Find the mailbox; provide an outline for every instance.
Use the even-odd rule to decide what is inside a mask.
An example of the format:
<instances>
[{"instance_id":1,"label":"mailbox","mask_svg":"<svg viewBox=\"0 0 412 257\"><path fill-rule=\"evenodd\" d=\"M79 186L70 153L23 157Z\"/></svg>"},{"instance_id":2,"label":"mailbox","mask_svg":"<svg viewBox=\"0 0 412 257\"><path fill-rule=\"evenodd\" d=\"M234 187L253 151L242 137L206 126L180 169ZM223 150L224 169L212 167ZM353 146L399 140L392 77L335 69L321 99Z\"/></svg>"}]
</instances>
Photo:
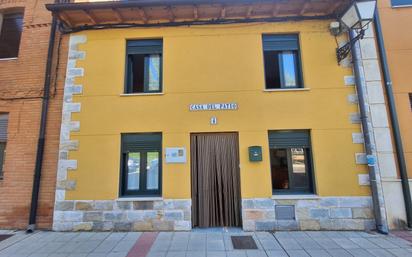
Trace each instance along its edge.
<instances>
[{"instance_id":1,"label":"mailbox","mask_svg":"<svg viewBox=\"0 0 412 257\"><path fill-rule=\"evenodd\" d=\"M253 162L257 162L262 161L262 147L260 146L251 146L248 148L249 152L249 161Z\"/></svg>"}]
</instances>

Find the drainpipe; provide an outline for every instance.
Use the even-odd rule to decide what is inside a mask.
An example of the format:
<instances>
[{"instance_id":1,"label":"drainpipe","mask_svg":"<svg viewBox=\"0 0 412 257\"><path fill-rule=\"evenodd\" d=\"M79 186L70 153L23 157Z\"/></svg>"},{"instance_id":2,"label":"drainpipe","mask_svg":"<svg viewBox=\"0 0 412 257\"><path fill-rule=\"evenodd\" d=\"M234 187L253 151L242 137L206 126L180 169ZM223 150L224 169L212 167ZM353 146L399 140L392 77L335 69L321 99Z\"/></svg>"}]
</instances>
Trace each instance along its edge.
<instances>
[{"instance_id":1,"label":"drainpipe","mask_svg":"<svg viewBox=\"0 0 412 257\"><path fill-rule=\"evenodd\" d=\"M359 108L361 121L366 153L368 161L368 165L370 180L374 212L377 231L383 234L388 234L388 228L385 211L382 187L381 185L379 172L376 168L376 164L375 147L373 139L373 132L368 113L368 107L366 101L366 93L365 95L366 83L363 68L360 49L360 42L358 41L353 45L352 52L353 66L356 84L356 88L359 101ZM357 34L355 30L350 30L349 34L351 42L355 38Z\"/></svg>"},{"instance_id":2,"label":"drainpipe","mask_svg":"<svg viewBox=\"0 0 412 257\"><path fill-rule=\"evenodd\" d=\"M402 187L404 198L407 220L407 225L410 229L412 226L412 206L410 186L409 184L406 163L402 143L400 132L399 124L396 110L395 101L392 88L392 82L389 71L381 26L379 16L378 7L375 12L374 21L375 27L374 25L379 50L380 62L381 69L383 74L384 82L388 104L388 108L389 110L393 136L396 150L396 154L401 180Z\"/></svg>"},{"instance_id":3,"label":"drainpipe","mask_svg":"<svg viewBox=\"0 0 412 257\"><path fill-rule=\"evenodd\" d=\"M33 232L35 229L39 195L41 174L43 161L46 128L48 109L50 95L51 75L53 53L54 49L55 39L57 24L57 19L53 17L51 26L51 30L49 40L48 52L46 66L44 87L43 91L44 97L43 95L40 126L35 165L32 192L31 206L30 210L29 223L26 232L29 233Z\"/></svg>"}]
</instances>

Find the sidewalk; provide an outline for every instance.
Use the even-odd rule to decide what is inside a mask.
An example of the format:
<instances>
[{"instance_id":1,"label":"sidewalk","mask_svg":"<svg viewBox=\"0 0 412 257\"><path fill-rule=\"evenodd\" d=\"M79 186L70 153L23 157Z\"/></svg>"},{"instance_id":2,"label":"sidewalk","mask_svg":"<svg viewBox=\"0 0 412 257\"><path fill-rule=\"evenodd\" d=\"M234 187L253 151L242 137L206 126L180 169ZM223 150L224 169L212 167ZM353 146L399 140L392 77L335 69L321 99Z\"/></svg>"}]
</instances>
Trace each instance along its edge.
<instances>
[{"instance_id":1,"label":"sidewalk","mask_svg":"<svg viewBox=\"0 0 412 257\"><path fill-rule=\"evenodd\" d=\"M12 237L0 242L0 257L84 257L187 257L282 257L286 256L297 257L316 257L331 256L336 257L357 256L361 257L376 256L412 256L412 243L394 235L385 236L376 233L358 232L277 232L273 233L263 232L250 233L237 230L225 231L213 230L195 230L191 232L127 232L37 232L29 235L22 232L16 232ZM231 235L251 235L254 239L258 248L257 250L234 250L231 239ZM1 235L7 231L0 231Z\"/></svg>"}]
</instances>

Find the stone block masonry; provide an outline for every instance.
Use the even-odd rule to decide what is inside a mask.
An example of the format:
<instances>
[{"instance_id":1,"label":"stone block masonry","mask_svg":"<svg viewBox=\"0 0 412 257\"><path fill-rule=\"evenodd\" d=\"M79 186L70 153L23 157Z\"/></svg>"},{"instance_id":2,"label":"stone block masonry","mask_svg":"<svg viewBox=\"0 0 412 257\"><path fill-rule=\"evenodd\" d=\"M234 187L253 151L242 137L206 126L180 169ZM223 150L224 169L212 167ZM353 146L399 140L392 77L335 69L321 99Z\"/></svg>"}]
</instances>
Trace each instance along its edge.
<instances>
[{"instance_id":1,"label":"stone block masonry","mask_svg":"<svg viewBox=\"0 0 412 257\"><path fill-rule=\"evenodd\" d=\"M272 199L266 198L242 199L242 207L243 229L247 231L302 230L371 230L375 228L375 223L373 215L372 197L320 197L311 199ZM280 206L285 205L294 206L294 214L295 218L290 220L283 220L276 218L275 206Z\"/></svg>"},{"instance_id":2,"label":"stone block masonry","mask_svg":"<svg viewBox=\"0 0 412 257\"><path fill-rule=\"evenodd\" d=\"M53 226L53 230L58 231L154 231L184 231L191 230L191 200L182 199L182 200L126 201L125 200L109 201L74 201L68 200L60 201L56 201L55 208Z\"/></svg>"}]
</instances>

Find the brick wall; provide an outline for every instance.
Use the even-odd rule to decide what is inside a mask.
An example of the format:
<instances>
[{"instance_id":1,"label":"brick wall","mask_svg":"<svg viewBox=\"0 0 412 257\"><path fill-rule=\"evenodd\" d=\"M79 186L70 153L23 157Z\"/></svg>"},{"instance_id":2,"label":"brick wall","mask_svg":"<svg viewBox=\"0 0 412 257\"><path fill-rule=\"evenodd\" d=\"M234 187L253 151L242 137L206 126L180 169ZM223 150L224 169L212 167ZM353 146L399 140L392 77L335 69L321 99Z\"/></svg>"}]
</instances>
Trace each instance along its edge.
<instances>
[{"instance_id":1,"label":"brick wall","mask_svg":"<svg viewBox=\"0 0 412 257\"><path fill-rule=\"evenodd\" d=\"M23 29L18 59L8 60L0 60L0 111L9 113L8 137L4 165L4 176L0 183L0 228L17 228L24 229L28 224L33 179L40 120L42 99L37 98L43 94L44 79L48 45L51 23L51 15L45 8L44 4L54 2L51 0L0 0L0 12L10 8L25 7ZM62 101L62 90L67 52L66 52L67 41L64 35L60 49L55 48L55 53L59 52L61 57L57 68L55 62L52 76L56 83L52 83L51 93L53 96L50 102L46 133L46 142L42 172L37 223L39 228L50 229L52 220L59 139ZM26 98L28 97L33 99L9 99L12 98ZM56 45L60 38L58 34Z\"/></svg>"}]
</instances>

